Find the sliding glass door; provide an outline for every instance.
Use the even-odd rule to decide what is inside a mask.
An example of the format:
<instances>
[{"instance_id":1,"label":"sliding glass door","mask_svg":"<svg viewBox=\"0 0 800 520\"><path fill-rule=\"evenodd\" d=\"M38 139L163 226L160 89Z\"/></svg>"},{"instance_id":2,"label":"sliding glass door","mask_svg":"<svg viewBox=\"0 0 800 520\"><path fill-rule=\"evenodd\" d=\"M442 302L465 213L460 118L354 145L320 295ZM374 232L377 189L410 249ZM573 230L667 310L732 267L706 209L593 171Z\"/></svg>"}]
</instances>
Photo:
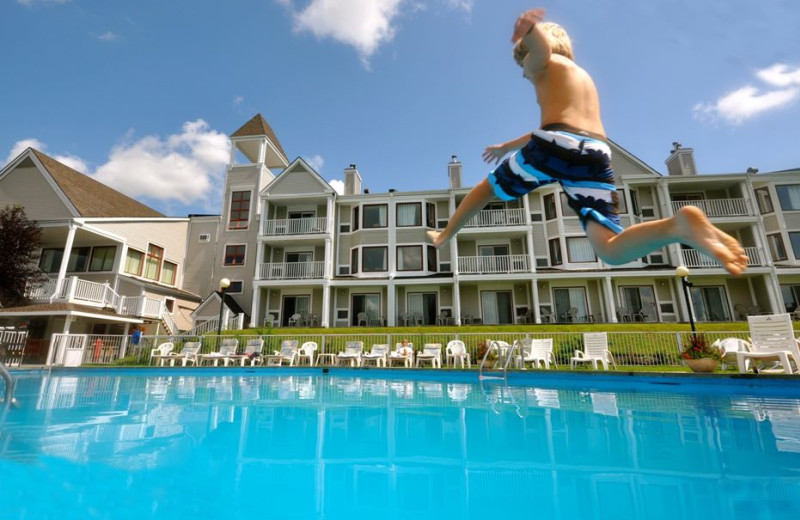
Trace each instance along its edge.
<instances>
[{"instance_id":1,"label":"sliding glass door","mask_svg":"<svg viewBox=\"0 0 800 520\"><path fill-rule=\"evenodd\" d=\"M511 291L481 291L481 305L482 319L484 324L513 324L513 318Z\"/></svg>"}]
</instances>

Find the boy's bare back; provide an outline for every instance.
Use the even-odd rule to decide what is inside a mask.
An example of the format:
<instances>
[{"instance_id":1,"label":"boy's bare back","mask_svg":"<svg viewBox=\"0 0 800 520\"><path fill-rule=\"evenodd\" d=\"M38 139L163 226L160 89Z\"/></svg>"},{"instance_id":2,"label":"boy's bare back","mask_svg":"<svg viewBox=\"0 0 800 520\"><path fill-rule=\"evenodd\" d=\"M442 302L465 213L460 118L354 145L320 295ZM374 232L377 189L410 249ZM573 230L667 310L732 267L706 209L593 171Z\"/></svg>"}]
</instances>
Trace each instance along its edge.
<instances>
[{"instance_id":1,"label":"boy's bare back","mask_svg":"<svg viewBox=\"0 0 800 520\"><path fill-rule=\"evenodd\" d=\"M541 126L561 124L605 137L605 133L600 116L599 99L595 85L589 74L568 57L566 51L558 49L554 50L545 31L549 30L548 25L539 23L544 13L539 9L534 9L523 14L518 21L512 39L516 46L523 45L529 51L522 60L523 73L534 85L541 110ZM572 55L570 46L568 54Z\"/></svg>"}]
</instances>

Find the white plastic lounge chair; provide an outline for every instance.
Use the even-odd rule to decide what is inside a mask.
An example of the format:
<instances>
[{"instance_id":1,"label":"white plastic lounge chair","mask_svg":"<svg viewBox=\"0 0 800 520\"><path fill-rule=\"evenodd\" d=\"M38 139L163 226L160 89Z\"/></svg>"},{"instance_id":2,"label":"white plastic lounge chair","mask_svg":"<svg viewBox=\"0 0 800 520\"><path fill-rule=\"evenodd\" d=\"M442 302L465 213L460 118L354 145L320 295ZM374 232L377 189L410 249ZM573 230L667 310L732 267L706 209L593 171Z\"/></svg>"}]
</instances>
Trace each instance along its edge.
<instances>
[{"instance_id":1,"label":"white plastic lounge chair","mask_svg":"<svg viewBox=\"0 0 800 520\"><path fill-rule=\"evenodd\" d=\"M297 361L300 365L304 360L308 361L309 366L315 366L316 351L318 350L318 344L312 341L308 341L303 343L298 353L298 357Z\"/></svg>"},{"instance_id":2,"label":"white plastic lounge chair","mask_svg":"<svg viewBox=\"0 0 800 520\"><path fill-rule=\"evenodd\" d=\"M402 363L407 368L411 368L413 365L413 343L409 343L405 346L401 343L396 343L395 351L390 352L388 359L389 365L390 366L397 363Z\"/></svg>"},{"instance_id":3,"label":"white plastic lounge chair","mask_svg":"<svg viewBox=\"0 0 800 520\"><path fill-rule=\"evenodd\" d=\"M467 368L471 368L471 359L469 354L463 341L459 340L452 340L447 343L446 350L446 361L448 365L455 367L460 363L461 368L465 368L465 363Z\"/></svg>"},{"instance_id":4,"label":"white plastic lounge chair","mask_svg":"<svg viewBox=\"0 0 800 520\"><path fill-rule=\"evenodd\" d=\"M284 362L288 362L289 366L293 366L297 364L298 356L298 340L283 340L281 344L281 351L274 351L274 355L270 356L277 366L281 366Z\"/></svg>"},{"instance_id":5,"label":"white plastic lounge chair","mask_svg":"<svg viewBox=\"0 0 800 520\"><path fill-rule=\"evenodd\" d=\"M181 366L185 367L190 364L197 366L198 358L198 354L201 347L201 341L195 342L186 342L179 353L172 352L170 356L170 366L175 366L176 362L180 362Z\"/></svg>"},{"instance_id":6,"label":"white plastic lounge chair","mask_svg":"<svg viewBox=\"0 0 800 520\"><path fill-rule=\"evenodd\" d=\"M346 343L345 352L340 352L337 356L340 365L344 362L349 361L351 367L354 366L361 366L361 358L363 350L363 341L351 341Z\"/></svg>"},{"instance_id":7,"label":"white plastic lounge chair","mask_svg":"<svg viewBox=\"0 0 800 520\"><path fill-rule=\"evenodd\" d=\"M598 370L597 363L602 363L604 370L607 370L610 362L616 370L616 364L612 354L608 349L607 333L603 332L597 333L583 333L584 351L575 350L575 356L571 358L570 363L571 370L575 368L577 363L584 362L591 362L595 370Z\"/></svg>"},{"instance_id":8,"label":"white plastic lounge chair","mask_svg":"<svg viewBox=\"0 0 800 520\"><path fill-rule=\"evenodd\" d=\"M244 353L240 355L235 356L235 359L239 360L241 366L246 366L249 361L250 366L254 366L262 362L261 356L264 344L264 340L259 338L260 339L251 339L247 341Z\"/></svg>"},{"instance_id":9,"label":"white plastic lounge chair","mask_svg":"<svg viewBox=\"0 0 800 520\"><path fill-rule=\"evenodd\" d=\"M423 351L416 354L416 366L420 368L420 363L430 363L432 368L441 368L441 361L442 347L441 343L431 343L429 344L424 344Z\"/></svg>"},{"instance_id":10,"label":"white plastic lounge chair","mask_svg":"<svg viewBox=\"0 0 800 520\"><path fill-rule=\"evenodd\" d=\"M368 362L374 362L376 367L387 367L387 359L389 351L389 344L374 344L370 352L361 355L361 362L362 366L366 366Z\"/></svg>"},{"instance_id":11,"label":"white plastic lounge chair","mask_svg":"<svg viewBox=\"0 0 800 520\"><path fill-rule=\"evenodd\" d=\"M748 316L751 341L749 352L741 352L737 353L739 372L743 373L747 371L747 360L754 362L760 360L776 360L780 365L784 373L791 374L800 370L800 343L795 337L790 315L787 313L774 315Z\"/></svg>"},{"instance_id":12,"label":"white plastic lounge chair","mask_svg":"<svg viewBox=\"0 0 800 520\"><path fill-rule=\"evenodd\" d=\"M534 364L537 369L541 368L541 363L543 363L545 368L549 370L551 363L557 368L557 364L553 350L553 338L547 338L545 339L527 339L519 340L522 354L522 363L523 369L528 362Z\"/></svg>"},{"instance_id":13,"label":"white plastic lounge chair","mask_svg":"<svg viewBox=\"0 0 800 520\"><path fill-rule=\"evenodd\" d=\"M203 364L207 362L213 363L213 366L218 366L221 361L226 368L236 357L236 351L238 347L238 340L229 338L224 340L223 341L219 351L198 356L200 364Z\"/></svg>"},{"instance_id":14,"label":"white plastic lounge chair","mask_svg":"<svg viewBox=\"0 0 800 520\"><path fill-rule=\"evenodd\" d=\"M166 342L161 344L157 347L151 350L149 361L149 364L159 363L162 366L164 366L165 361L169 359L174 348L174 344L170 342Z\"/></svg>"}]
</instances>

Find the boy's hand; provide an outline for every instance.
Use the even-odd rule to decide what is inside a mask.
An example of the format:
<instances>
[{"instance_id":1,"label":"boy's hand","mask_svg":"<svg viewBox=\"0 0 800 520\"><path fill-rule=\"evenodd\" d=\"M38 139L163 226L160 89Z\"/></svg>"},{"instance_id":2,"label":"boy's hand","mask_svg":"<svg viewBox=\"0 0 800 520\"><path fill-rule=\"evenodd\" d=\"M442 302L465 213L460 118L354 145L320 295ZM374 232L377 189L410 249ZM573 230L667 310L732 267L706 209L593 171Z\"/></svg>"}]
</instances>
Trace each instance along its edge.
<instances>
[{"instance_id":1,"label":"boy's hand","mask_svg":"<svg viewBox=\"0 0 800 520\"><path fill-rule=\"evenodd\" d=\"M545 14L545 10L541 8L535 8L521 14L515 23L514 30L510 42L515 43L526 35L536 23L541 22L544 18Z\"/></svg>"},{"instance_id":2,"label":"boy's hand","mask_svg":"<svg viewBox=\"0 0 800 520\"><path fill-rule=\"evenodd\" d=\"M482 155L484 161L489 164L493 163L496 164L505 156L507 152L504 145L489 145L484 151Z\"/></svg>"}]
</instances>

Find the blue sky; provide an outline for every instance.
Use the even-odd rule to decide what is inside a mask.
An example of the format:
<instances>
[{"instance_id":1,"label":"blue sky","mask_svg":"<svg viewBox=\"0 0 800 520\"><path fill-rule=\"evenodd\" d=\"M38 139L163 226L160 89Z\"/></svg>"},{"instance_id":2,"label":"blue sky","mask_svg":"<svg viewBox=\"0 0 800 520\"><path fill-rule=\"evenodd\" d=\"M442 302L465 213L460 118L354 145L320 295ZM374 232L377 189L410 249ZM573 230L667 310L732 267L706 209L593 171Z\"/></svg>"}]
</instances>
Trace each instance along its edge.
<instances>
[{"instance_id":1,"label":"blue sky","mask_svg":"<svg viewBox=\"0 0 800 520\"><path fill-rule=\"evenodd\" d=\"M327 181L342 180L344 167L355 162L370 191L446 189L446 165L453 153L464 163L464 184L473 185L489 172L480 155L485 146L525 134L538 125L539 112L531 87L512 60L509 36L518 13L540 5L572 34L577 62L594 76L600 93L604 123L608 136L661 173L673 140L693 149L701 173L742 172L752 166L763 172L800 167L800 4L795 0L587 0L527 2L511 0L129 0L6 0L0 3L0 45L5 73L0 98L0 160L3 164L31 145L171 216L219 212L228 150L227 136L260 111L276 132L290 159L305 157Z\"/></svg>"}]
</instances>

